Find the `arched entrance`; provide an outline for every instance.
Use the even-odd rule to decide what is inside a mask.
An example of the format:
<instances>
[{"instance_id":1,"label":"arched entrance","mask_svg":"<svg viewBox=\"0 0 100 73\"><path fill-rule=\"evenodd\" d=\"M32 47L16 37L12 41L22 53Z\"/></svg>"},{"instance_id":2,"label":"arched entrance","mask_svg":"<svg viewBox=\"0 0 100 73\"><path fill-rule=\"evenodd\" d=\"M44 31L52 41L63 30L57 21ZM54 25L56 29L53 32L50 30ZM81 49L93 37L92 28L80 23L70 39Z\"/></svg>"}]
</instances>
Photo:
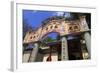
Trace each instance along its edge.
<instances>
[{"instance_id":1,"label":"arched entrance","mask_svg":"<svg viewBox=\"0 0 100 73\"><path fill-rule=\"evenodd\" d=\"M40 49L42 50L42 54L43 54L43 61L58 61L60 59L60 56L61 56L61 41L60 41L60 36L58 32L50 32L50 33L46 34L42 38L40 45L42 45L42 46L40 46L41 48ZM44 45L44 46L43 46Z\"/></svg>"}]
</instances>

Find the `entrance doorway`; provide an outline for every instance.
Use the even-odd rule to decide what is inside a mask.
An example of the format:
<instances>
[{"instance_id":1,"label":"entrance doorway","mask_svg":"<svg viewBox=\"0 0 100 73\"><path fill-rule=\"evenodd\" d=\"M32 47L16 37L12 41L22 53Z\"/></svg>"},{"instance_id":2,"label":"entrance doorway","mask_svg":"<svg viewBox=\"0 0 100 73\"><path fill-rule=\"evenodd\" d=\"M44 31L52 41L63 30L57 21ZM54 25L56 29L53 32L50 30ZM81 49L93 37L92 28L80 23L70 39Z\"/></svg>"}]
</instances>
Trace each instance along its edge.
<instances>
[{"instance_id":1,"label":"entrance doorway","mask_svg":"<svg viewBox=\"0 0 100 73\"><path fill-rule=\"evenodd\" d=\"M81 43L79 38L75 38L75 39L68 40L68 50L69 60L79 60L83 59L82 56Z\"/></svg>"}]
</instances>

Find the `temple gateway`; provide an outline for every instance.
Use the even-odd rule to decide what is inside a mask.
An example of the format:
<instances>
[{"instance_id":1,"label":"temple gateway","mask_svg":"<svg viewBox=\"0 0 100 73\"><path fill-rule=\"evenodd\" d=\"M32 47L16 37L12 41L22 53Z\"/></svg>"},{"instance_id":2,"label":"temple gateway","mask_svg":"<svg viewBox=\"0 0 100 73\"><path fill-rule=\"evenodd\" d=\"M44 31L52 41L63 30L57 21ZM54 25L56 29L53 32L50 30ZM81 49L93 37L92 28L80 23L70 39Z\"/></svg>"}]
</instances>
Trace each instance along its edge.
<instances>
[{"instance_id":1,"label":"temple gateway","mask_svg":"<svg viewBox=\"0 0 100 73\"><path fill-rule=\"evenodd\" d=\"M82 15L78 18L80 19L74 20L68 20L64 18L59 18L53 17L48 20L44 21L43 25L39 26L36 30L27 32L27 33L23 41L23 54L22 58L23 62L37 62L54 61L60 61L75 60L79 60L90 59L91 57L91 36L89 27L86 20L86 16ZM54 32L58 34L59 35L59 39L55 41L49 42L43 42L45 36L51 33Z\"/></svg>"}]
</instances>

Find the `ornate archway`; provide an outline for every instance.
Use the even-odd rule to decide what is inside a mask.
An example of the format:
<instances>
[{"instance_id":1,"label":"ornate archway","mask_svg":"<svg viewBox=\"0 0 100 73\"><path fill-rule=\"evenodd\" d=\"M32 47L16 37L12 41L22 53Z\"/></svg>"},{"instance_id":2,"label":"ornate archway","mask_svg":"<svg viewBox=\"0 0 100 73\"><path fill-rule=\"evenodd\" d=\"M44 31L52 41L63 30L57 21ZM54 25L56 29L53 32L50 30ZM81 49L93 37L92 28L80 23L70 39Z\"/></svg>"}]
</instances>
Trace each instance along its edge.
<instances>
[{"instance_id":1,"label":"ornate archway","mask_svg":"<svg viewBox=\"0 0 100 73\"><path fill-rule=\"evenodd\" d=\"M76 34L74 33L89 31L85 18L85 16L81 16L79 20L74 20L70 21L63 19L65 18L59 19L55 19L51 20L37 28L36 30L32 32L28 32L25 37L24 39L24 43L35 42L40 41L38 40L42 39L43 36L51 32L56 32L60 34L60 36L68 35L69 34L73 34L71 33Z\"/></svg>"},{"instance_id":2,"label":"ornate archway","mask_svg":"<svg viewBox=\"0 0 100 73\"><path fill-rule=\"evenodd\" d=\"M54 19L50 20L46 23L37 28L36 30L31 32L27 32L27 33L24 39L23 43L35 43L39 44L37 42L41 40L44 36L52 32L54 32L59 33L59 34L61 37L61 46L62 44L61 48L62 52L61 53L61 59L64 60L68 60L68 51L67 38L65 36L72 34L76 35L82 33L87 33L84 35L84 39L87 39L85 40L86 42L87 48L90 55L90 42L87 41L90 41L90 35L86 32L90 30L89 29L86 21L85 16L81 16L79 18L81 19L73 20L68 21L70 20L65 20L65 18L59 19ZM38 50L37 44L36 47ZM37 49L36 52L38 51Z\"/></svg>"}]
</instances>

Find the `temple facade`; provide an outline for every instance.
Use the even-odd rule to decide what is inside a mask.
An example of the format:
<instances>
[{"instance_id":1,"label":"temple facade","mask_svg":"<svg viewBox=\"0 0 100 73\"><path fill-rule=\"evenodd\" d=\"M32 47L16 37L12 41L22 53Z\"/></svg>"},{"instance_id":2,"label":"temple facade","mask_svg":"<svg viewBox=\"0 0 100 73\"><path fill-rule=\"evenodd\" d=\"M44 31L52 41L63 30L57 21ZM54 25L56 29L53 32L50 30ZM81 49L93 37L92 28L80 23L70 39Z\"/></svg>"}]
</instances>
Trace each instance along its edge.
<instances>
[{"instance_id":1,"label":"temple facade","mask_svg":"<svg viewBox=\"0 0 100 73\"><path fill-rule=\"evenodd\" d=\"M91 59L91 36L90 31L92 30L90 30L86 20L86 16L80 16L79 19L75 20L67 20L64 18L59 19L55 18L53 18L44 23L43 25L39 26L36 30L27 32L27 33L23 41L23 62L35 62L52 61L61 61L74 60L78 60ZM57 33L60 37L59 36L59 40L52 42L46 42L45 41L44 46L42 41L45 36L51 33L53 32Z\"/></svg>"}]
</instances>

